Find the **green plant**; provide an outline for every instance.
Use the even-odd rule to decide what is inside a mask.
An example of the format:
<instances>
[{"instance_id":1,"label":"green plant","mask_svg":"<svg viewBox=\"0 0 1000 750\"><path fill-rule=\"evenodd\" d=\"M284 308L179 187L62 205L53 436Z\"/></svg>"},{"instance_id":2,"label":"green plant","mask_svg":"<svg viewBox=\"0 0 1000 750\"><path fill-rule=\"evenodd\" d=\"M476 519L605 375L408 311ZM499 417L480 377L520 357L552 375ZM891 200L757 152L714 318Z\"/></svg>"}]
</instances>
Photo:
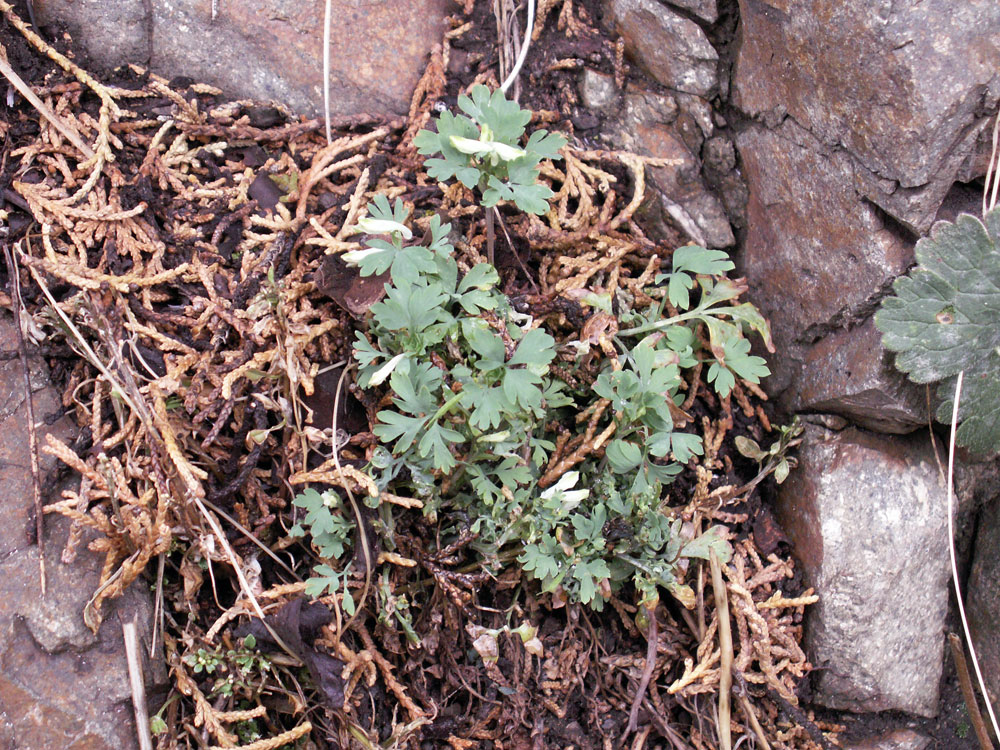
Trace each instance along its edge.
<instances>
[{"instance_id":1,"label":"green plant","mask_svg":"<svg viewBox=\"0 0 1000 750\"><path fill-rule=\"evenodd\" d=\"M676 250L672 259L673 272L656 276L656 283L668 282L667 294L660 306L652 306L642 313L625 313L621 322L634 326L619 332L620 337L661 332L667 337L668 345L677 355L686 357L681 366L694 366L690 349L694 340L693 329L684 324L690 321L703 323L708 331L711 357L707 378L721 395L728 396L738 377L756 384L770 373L763 358L750 354L751 345L744 334L752 330L761 336L768 351L775 351L767 322L752 304L722 305L744 293L748 287L740 280L732 280L722 276L735 266L722 251L705 249L695 245L689 245ZM690 306L690 292L696 282L702 288L698 304L690 310L664 318L664 302L668 302L681 311Z\"/></svg>"},{"instance_id":2,"label":"green plant","mask_svg":"<svg viewBox=\"0 0 1000 750\"><path fill-rule=\"evenodd\" d=\"M380 488L419 496L426 514L439 518L443 535L475 534L474 546L488 565L513 556L548 591L598 607L623 582L633 581L646 604L655 601L660 586L689 603L693 594L682 582L682 558L707 557L711 548L728 560L729 546L715 528L695 538L661 508L662 489L702 447L700 437L677 429L670 409L682 403L682 372L706 361L715 390L727 395L737 376L755 381L768 373L762 358L750 356L744 330L758 330L769 344L767 325L750 305L725 305L745 288L718 275L733 267L722 253L692 246L676 251L671 272L655 280L666 285L663 302L642 313L624 310L620 321L631 326L616 339L619 349L590 386L570 385L551 368L558 358L562 371L578 368L589 355L587 343L575 341L562 346L528 316L517 313L497 287L498 276L491 264L478 264L462 275L447 239L450 226L431 216L427 245L411 245L405 209L380 197L374 201L358 228L385 234L366 239L363 248L343 256L365 275L390 271L385 299L372 306L368 330L357 334L355 350L361 388L390 387L391 406L378 411L374 433L391 451L376 449L369 468ZM294 501L309 512L294 534L309 528L322 557L340 558L348 527L335 497L306 492ZM545 477L559 437L581 433L593 413L597 428L615 435L606 445L595 445L585 460L561 476ZM687 307L696 282L701 291L698 304L688 311L663 320L663 306ZM695 329L704 323L709 331L709 350L702 348ZM627 346L621 336L642 336L635 345ZM325 576L341 582L331 567ZM603 398L611 407L596 411Z\"/></svg>"},{"instance_id":3,"label":"green plant","mask_svg":"<svg viewBox=\"0 0 1000 750\"><path fill-rule=\"evenodd\" d=\"M305 510L306 514L302 521L288 530L291 537L302 537L309 533L320 557L326 560L338 560L343 556L348 539L355 527L355 522L348 517L338 494L333 490L327 490L321 493L312 488L307 488L295 497L292 504ZM339 571L324 563L314 567L313 575L306 583L305 591L308 596L317 597L327 592L333 594L341 590L341 604L348 615L354 615L355 602L347 587L348 569Z\"/></svg>"},{"instance_id":4,"label":"green plant","mask_svg":"<svg viewBox=\"0 0 1000 750\"><path fill-rule=\"evenodd\" d=\"M186 655L184 659L187 664L192 667L192 671L196 674L203 672L210 674L215 672L221 662L221 658L218 653L201 648L193 654Z\"/></svg>"},{"instance_id":5,"label":"green plant","mask_svg":"<svg viewBox=\"0 0 1000 750\"><path fill-rule=\"evenodd\" d=\"M703 363L718 394L728 396L738 377L756 383L769 372L762 358L751 355L746 333L756 331L773 352L767 324L751 304L731 304L747 287L723 276L734 267L725 253L688 245L673 252L671 272L659 275L648 292L662 300L640 312L596 294L584 300L609 314L619 307L617 349L589 388L569 375L591 358L590 342L571 341L561 345L529 316L517 312L497 287L500 278L492 265L484 262L461 273L448 237L450 226L431 216L427 244L413 244L405 206L377 195L356 230L367 234L362 248L342 256L365 276L389 272L385 298L371 307L368 332L358 332L354 350L360 388L390 387L391 406L379 410L373 432L389 450L376 449L368 468L381 490L415 494L446 536L471 534L486 565L514 559L546 589L599 608L616 587L632 580L646 605L654 603L662 586L689 605L694 593L682 583L683 558L708 558L710 549L727 561L731 549L715 527L696 538L661 508L662 489L702 448L700 437L677 428L673 415L683 400L683 372ZM522 149L519 144L531 115L497 92L478 86L458 104L469 117L442 112L435 132L422 130L414 140L421 154L441 157L426 160L428 174L439 181L457 177L466 187L479 190L484 208L508 199L525 212L544 214L552 191L537 181L541 159L558 159L563 137L536 130ZM320 556L329 561L341 557L350 525L335 494L306 491L294 501L308 513L292 534L311 533ZM322 564L306 592L347 590L344 573ZM568 439L590 443L571 471L556 471L550 464ZM405 624L408 602L386 590L381 598ZM379 509L391 537L391 509ZM708 334L707 351L696 332L703 324ZM698 304L691 306L691 292L699 287ZM668 303L677 314L664 316Z\"/></svg>"},{"instance_id":6,"label":"green plant","mask_svg":"<svg viewBox=\"0 0 1000 750\"><path fill-rule=\"evenodd\" d=\"M896 366L917 383L942 382L937 392L942 402L935 415L940 422L951 423L956 375L965 371L965 385L959 411L958 442L978 453L990 453L1000 449L1000 246L1000 208L991 210L982 221L971 215L960 215L955 223L941 222L935 225L930 236L919 240L915 248L917 267L894 283L895 296L887 297L874 318L886 348L897 353Z\"/></svg>"},{"instance_id":7,"label":"green plant","mask_svg":"<svg viewBox=\"0 0 1000 750\"><path fill-rule=\"evenodd\" d=\"M744 436L738 436L733 440L740 454L759 463L761 478L773 472L776 481L779 485L786 479L791 469L795 467L797 463L796 459L787 455L790 450L802 442L801 434L804 430L799 421L797 416L791 424L778 427L779 439L771 444L768 450L763 450L757 442Z\"/></svg>"},{"instance_id":8,"label":"green plant","mask_svg":"<svg viewBox=\"0 0 1000 750\"><path fill-rule=\"evenodd\" d=\"M463 95L458 98L458 105L469 117L442 112L436 121L436 132L422 129L413 141L420 154L430 156L440 154L441 158L426 159L425 165L430 176L440 181L456 177L466 188L480 190L482 206L489 208L502 200L513 201L520 210L535 214L543 214L548 210L547 201L553 194L548 187L538 183L538 165L542 159L560 159L558 152L567 142L563 136L543 130L534 131L523 148L519 144L532 113L520 108L516 102L509 101L500 89L491 93L487 87L478 84L471 90L471 98Z\"/></svg>"},{"instance_id":9,"label":"green plant","mask_svg":"<svg viewBox=\"0 0 1000 750\"><path fill-rule=\"evenodd\" d=\"M271 670L271 662L265 657L255 651L256 641L253 635L248 635L240 648L223 650L219 649L211 650L200 648L195 652L184 657L184 661L190 666L195 674L205 673L217 677L210 693L217 695L233 695L235 689L239 688L247 692L253 692L254 676Z\"/></svg>"},{"instance_id":10,"label":"green plant","mask_svg":"<svg viewBox=\"0 0 1000 750\"><path fill-rule=\"evenodd\" d=\"M354 528L354 521L346 516L340 498L335 491L329 490L321 493L310 487L297 495L293 502L296 507L303 508L306 512L304 519L290 529L290 537L305 537L307 527L320 556L325 559L338 559L343 555L347 541Z\"/></svg>"}]
</instances>

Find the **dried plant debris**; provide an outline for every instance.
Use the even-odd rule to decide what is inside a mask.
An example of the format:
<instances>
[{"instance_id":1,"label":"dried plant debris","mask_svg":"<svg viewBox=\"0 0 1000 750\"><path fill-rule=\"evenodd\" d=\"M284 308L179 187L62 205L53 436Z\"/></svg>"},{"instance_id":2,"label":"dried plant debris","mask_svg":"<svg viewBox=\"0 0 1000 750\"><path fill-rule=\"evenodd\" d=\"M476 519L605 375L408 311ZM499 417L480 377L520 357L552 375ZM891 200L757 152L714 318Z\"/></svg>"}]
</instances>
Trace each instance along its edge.
<instances>
[{"instance_id":1,"label":"dried plant debris","mask_svg":"<svg viewBox=\"0 0 1000 750\"><path fill-rule=\"evenodd\" d=\"M6 19L56 65L43 80L30 81L45 111L22 102L0 121L4 231L18 265L32 334L63 384L63 404L81 427L78 441L43 445L81 480L44 508L74 521L60 561L71 565L80 543L105 556L101 581L82 617L96 631L105 603L132 585L152 583L158 592L160 640L172 679L171 694L150 722L159 747L564 748L718 748L716 709L724 647L733 666L731 734L778 748L815 748L825 732L798 709L797 690L810 667L800 647L803 609L817 598L802 587L778 533L758 548L751 529L767 525L758 466L735 449L735 436L770 445L763 392L739 378L720 396L699 365L687 373L671 418L699 434L703 444L659 501L690 540L714 525L733 548L723 570L732 636L721 644L712 579L703 560L687 559L671 596L651 600L630 586L601 592L603 612L568 601L558 588L545 592L511 563L521 550L500 548L491 565L483 565L474 532L450 534L420 500L381 489L364 469L379 449L376 414L389 402L355 383L353 345L386 290L386 277L360 275L342 256L365 248L352 229L375 196L400 201L418 234L451 223L448 239L462 273L485 261L488 228L473 193L459 183L439 184L425 172L413 142L438 103L459 92L447 76L452 42L481 28L487 15L458 16L427 68L407 118L348 117L336 122L328 144L321 123L249 102L223 102L210 86L161 78L136 66L120 69L111 83L99 82L35 36L2 4ZM583 368L555 361L552 372L574 388L588 387L615 351L616 318L592 299L625 300L636 310L667 304L667 286L656 281L675 249L652 242L635 221L652 161L626 153L575 147L538 166L553 196L541 216L500 207L496 251L499 286L519 311L544 322L557 344L586 341L590 350ZM556 441L546 487L589 456L603 456L607 398L575 420L582 432ZM568 2L540 5L538 30L595 45L587 13ZM573 136L562 114L550 113L538 121ZM487 59L464 90L493 76ZM596 530L608 540L626 530L603 527ZM304 523L314 531L310 544L298 533Z\"/></svg>"}]
</instances>

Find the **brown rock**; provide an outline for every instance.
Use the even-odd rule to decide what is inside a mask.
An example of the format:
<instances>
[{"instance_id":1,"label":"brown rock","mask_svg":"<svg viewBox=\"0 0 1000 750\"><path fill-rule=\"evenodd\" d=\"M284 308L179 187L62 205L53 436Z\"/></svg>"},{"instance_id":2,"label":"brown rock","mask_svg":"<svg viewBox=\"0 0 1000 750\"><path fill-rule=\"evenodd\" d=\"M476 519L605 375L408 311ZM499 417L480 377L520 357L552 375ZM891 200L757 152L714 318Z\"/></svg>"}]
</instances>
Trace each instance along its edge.
<instances>
[{"instance_id":1,"label":"brown rock","mask_svg":"<svg viewBox=\"0 0 1000 750\"><path fill-rule=\"evenodd\" d=\"M851 330L839 330L827 335L809 348L802 361L801 369L782 398L782 405L792 411L831 413L849 418L856 424L876 432L904 434L928 425L926 390L910 382L894 367L893 355L881 349L881 335L870 318Z\"/></svg>"},{"instance_id":2,"label":"brown rock","mask_svg":"<svg viewBox=\"0 0 1000 750\"><path fill-rule=\"evenodd\" d=\"M43 22L57 21L66 25L94 61L109 68L128 62L149 62L153 70L168 77L183 75L221 87L228 96L275 100L303 113L320 113L323 107L322 73L324 4L291 0L218 0L218 16L213 22L210 3L199 0L155 0L148 4L140 0L45 0L35 5ZM449 0L416 0L404 3L381 0L333 0L331 55L331 109L333 113L405 113L432 46L439 42L445 29L444 17L451 8Z\"/></svg>"},{"instance_id":3,"label":"brown rock","mask_svg":"<svg viewBox=\"0 0 1000 750\"><path fill-rule=\"evenodd\" d=\"M141 580L132 586L122 598L104 606L105 621L95 636L83 625L81 612L97 586L102 559L84 550L72 565L60 564L57 553L66 537L68 523L57 523L55 532L47 537L48 587L44 599L38 589L37 547L24 550L0 563L0 671L0 714L13 724L7 731L15 747L36 750L62 750L70 747L91 750L127 750L137 745L129 682L119 615L125 620L137 617L140 634L148 644L152 611L148 590L143 592ZM162 666L150 665L146 673L152 678L157 669L162 682Z\"/></svg>"},{"instance_id":4,"label":"brown rock","mask_svg":"<svg viewBox=\"0 0 1000 750\"><path fill-rule=\"evenodd\" d=\"M827 145L843 147L856 163L858 190L893 216L920 233L928 230L941 199L966 161L1000 96L1000 41L982 31L1000 27L1000 5L986 0L929 0L919 3L872 3L867 0L806 0L789 4L786 0L739 0L743 36L734 79L734 103L751 116L775 123L787 114Z\"/></svg>"},{"instance_id":5,"label":"brown rock","mask_svg":"<svg viewBox=\"0 0 1000 750\"><path fill-rule=\"evenodd\" d=\"M610 27L625 40L627 54L645 71L664 86L682 92L706 96L715 92L718 83L717 74L718 55L699 26L656 0L604 0L605 17Z\"/></svg>"},{"instance_id":6,"label":"brown rock","mask_svg":"<svg viewBox=\"0 0 1000 750\"><path fill-rule=\"evenodd\" d=\"M827 707L860 712L898 710L930 718L937 713L948 599L949 561L945 489L930 447L923 438L883 437L851 428L835 434L808 424L799 455L799 466L780 487L776 514L802 564L804 578L820 595L820 602L806 612L806 647L814 667L815 702Z\"/></svg>"},{"instance_id":7,"label":"brown rock","mask_svg":"<svg viewBox=\"0 0 1000 750\"><path fill-rule=\"evenodd\" d=\"M786 355L775 362L774 376L764 383L774 394L791 385L806 348L827 334L867 319L894 278L907 270L913 259L912 245L887 227L875 209L857 195L852 186L852 165L843 153L826 149L817 139L788 119L775 130L755 124L739 134L736 141L749 191L747 206L747 229L740 269L751 284L751 297L771 323L777 348Z\"/></svg>"}]
</instances>

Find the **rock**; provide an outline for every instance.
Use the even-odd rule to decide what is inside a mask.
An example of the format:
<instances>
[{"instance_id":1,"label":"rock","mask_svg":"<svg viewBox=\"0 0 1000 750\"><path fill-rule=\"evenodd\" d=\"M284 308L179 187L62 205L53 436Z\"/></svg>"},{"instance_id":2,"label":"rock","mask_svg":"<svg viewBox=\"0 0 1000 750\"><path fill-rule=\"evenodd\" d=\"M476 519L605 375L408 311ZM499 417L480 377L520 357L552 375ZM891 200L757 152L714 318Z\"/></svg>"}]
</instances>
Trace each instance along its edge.
<instances>
[{"instance_id":1,"label":"rock","mask_svg":"<svg viewBox=\"0 0 1000 750\"><path fill-rule=\"evenodd\" d=\"M105 622L96 635L84 626L81 612L97 586L103 558L87 550L85 537L73 565L63 565L58 558L68 534L68 520L46 517L47 594L43 597L39 589L38 548L29 542L28 534L32 489L20 360L0 362L0 395L5 406L0 416L0 513L5 522L0 527L0 747L27 748L34 750L126 750L137 746L129 682L118 615L125 619L137 618L140 635L148 638L153 614L149 594L138 581L120 600L106 604ZM34 408L41 441L47 431L71 442L75 429L69 418L59 416L62 408L56 391L46 384L45 364L33 356L31 363ZM12 321L0 316L0 350L16 347ZM43 454L40 465L47 474L55 460ZM151 666L149 676L163 679L163 665Z\"/></svg>"},{"instance_id":2,"label":"rock","mask_svg":"<svg viewBox=\"0 0 1000 750\"><path fill-rule=\"evenodd\" d=\"M675 98L683 114L687 115L700 129L699 145L704 139L712 137L715 128L712 107L710 103L703 97L677 92Z\"/></svg>"},{"instance_id":3,"label":"rock","mask_svg":"<svg viewBox=\"0 0 1000 750\"><path fill-rule=\"evenodd\" d=\"M196 0L46 0L35 4L42 23L63 23L95 63L110 68L127 62L148 61L153 71L170 77L181 74L222 88L227 96L278 101L302 113L321 113L323 106L323 3L305 3L294 0L218 0L218 17L212 21L210 3ZM440 41L445 28L445 16L451 7L448 0L415 0L403 4L381 0L333 0L333 32L331 42L331 111L335 114L366 112L374 114L404 114L432 46Z\"/></svg>"},{"instance_id":4,"label":"rock","mask_svg":"<svg viewBox=\"0 0 1000 750\"><path fill-rule=\"evenodd\" d=\"M42 26L53 24L66 27L90 60L99 65L110 69L126 63L148 64L151 52L151 37L152 29L149 16L143 0L121 0L114 2L103 0L37 0L33 3L35 16Z\"/></svg>"},{"instance_id":5,"label":"rock","mask_svg":"<svg viewBox=\"0 0 1000 750\"><path fill-rule=\"evenodd\" d=\"M1000 630L1000 557L996 554L1000 546L1000 495L982 512L974 545L973 563L967 585L966 604L971 633L992 703L996 706L1000 695L1000 639L996 638Z\"/></svg>"},{"instance_id":6,"label":"rock","mask_svg":"<svg viewBox=\"0 0 1000 750\"><path fill-rule=\"evenodd\" d=\"M738 134L736 142L749 192L746 210L746 236L738 266L750 283L751 297L771 323L775 344L784 356L774 361L774 375L764 383L771 393L778 393L793 384L808 348L829 333L859 324L871 315L897 275L904 273L913 262L912 242L887 225L877 210L856 194L852 182L853 169L849 158L838 150L826 149L816 138L788 118L773 130L755 123ZM876 349L874 356L879 361L882 352Z\"/></svg>"},{"instance_id":7,"label":"rock","mask_svg":"<svg viewBox=\"0 0 1000 750\"><path fill-rule=\"evenodd\" d=\"M581 102L585 108L592 110L605 111L617 105L621 98L621 92L615 83L614 76L591 69L585 68L580 75L579 88Z\"/></svg>"},{"instance_id":8,"label":"rock","mask_svg":"<svg viewBox=\"0 0 1000 750\"><path fill-rule=\"evenodd\" d=\"M879 436L852 428L835 434L808 424L799 454L799 466L780 487L776 514L802 564L805 580L820 593L820 602L807 612L805 642L814 670L815 703L832 708L860 712L898 710L930 718L937 713L948 600L949 571L945 490L930 448L923 439Z\"/></svg>"},{"instance_id":9,"label":"rock","mask_svg":"<svg viewBox=\"0 0 1000 750\"><path fill-rule=\"evenodd\" d=\"M926 389L912 383L894 367L892 354L881 349L881 335L871 318L851 329L834 331L809 348L803 359L800 370L787 391L782 394L781 404L788 410L836 414L848 418L858 425L877 432L903 434L928 425Z\"/></svg>"},{"instance_id":10,"label":"rock","mask_svg":"<svg viewBox=\"0 0 1000 750\"><path fill-rule=\"evenodd\" d=\"M727 136L717 136L706 141L703 148L704 170L721 175L731 172L736 169L736 155L733 141Z\"/></svg>"},{"instance_id":11,"label":"rock","mask_svg":"<svg viewBox=\"0 0 1000 750\"><path fill-rule=\"evenodd\" d=\"M668 4L673 6L690 12L708 23L714 23L718 18L718 10L716 0L667 0Z\"/></svg>"},{"instance_id":12,"label":"rock","mask_svg":"<svg viewBox=\"0 0 1000 750\"><path fill-rule=\"evenodd\" d=\"M755 124L739 134L736 140L749 190L748 225L742 268L748 277L780 341L807 343L818 338L822 328L847 317L863 319L874 298L913 262L912 247L886 228L879 215L852 190L852 166L841 152L827 149L809 133L788 119L773 131Z\"/></svg>"},{"instance_id":13,"label":"rock","mask_svg":"<svg viewBox=\"0 0 1000 750\"><path fill-rule=\"evenodd\" d=\"M605 136L614 146L646 156L675 160L676 164L664 167L652 167L646 173L652 185L661 195L662 208L689 237L693 242L712 248L730 247L736 242L725 210L717 197L708 191L700 175L701 163L682 135L678 108L674 97L631 88L625 95L620 115L605 124ZM698 134L693 145L700 146L700 131L694 120L688 117L688 130Z\"/></svg>"},{"instance_id":14,"label":"rock","mask_svg":"<svg viewBox=\"0 0 1000 750\"><path fill-rule=\"evenodd\" d=\"M707 97L717 89L718 80L717 73L718 55L699 26L656 0L605 0L603 8L606 21L613 31L624 39L626 51L636 64L666 88Z\"/></svg>"},{"instance_id":15,"label":"rock","mask_svg":"<svg viewBox=\"0 0 1000 750\"><path fill-rule=\"evenodd\" d=\"M742 35L734 79L734 104L750 116L774 123L787 115L829 147L834 145L849 154L856 172L852 181L863 194L913 231L924 233L930 226L941 200L965 164L964 180L970 179L966 164L1000 97L1000 42L981 30L1000 26L1000 5L983 0L928 0L918 3L859 0L739 0Z\"/></svg>"},{"instance_id":16,"label":"rock","mask_svg":"<svg viewBox=\"0 0 1000 750\"><path fill-rule=\"evenodd\" d=\"M0 518L4 519L0 527L0 562L29 547L34 534L33 489L27 441L28 425L26 410L23 373L20 357L0 361ZM47 367L39 356L29 356L29 368L35 418L39 425L37 434L40 445L44 445L44 437L47 432L65 441L72 441L77 431L69 418L61 416L63 410L59 396L49 384ZM11 316L4 311L0 316L0 350L17 351L17 334ZM56 463L56 458L41 453L39 461L43 475L47 474Z\"/></svg>"},{"instance_id":17,"label":"rock","mask_svg":"<svg viewBox=\"0 0 1000 750\"><path fill-rule=\"evenodd\" d=\"M925 750L930 746L932 739L925 735L909 729L895 729L874 738L846 745L846 750Z\"/></svg>"},{"instance_id":18,"label":"rock","mask_svg":"<svg viewBox=\"0 0 1000 750\"><path fill-rule=\"evenodd\" d=\"M118 620L138 619L140 636L149 642L152 608L148 591L142 591L140 580L118 600L105 606L105 621L95 637L82 623L81 612L97 586L102 559L88 552L82 552L71 566L58 563L58 552L66 538L69 523L56 523L56 532L47 537L47 593L43 599L39 594L37 548L33 547L0 562L0 706L0 713L13 725L6 730L13 742L8 746L47 750L84 747L90 750L125 750L138 747L121 626ZM6 732L0 727L0 740Z\"/></svg>"},{"instance_id":19,"label":"rock","mask_svg":"<svg viewBox=\"0 0 1000 750\"><path fill-rule=\"evenodd\" d=\"M730 223L734 228L741 229L746 226L746 208L748 197L748 188L737 166L737 159L735 145L728 131L721 131L707 140L702 147L702 156L703 160L702 175L707 186L713 194L719 196ZM720 127L724 127L726 121L722 120ZM718 123L719 118L712 118Z\"/></svg>"}]
</instances>

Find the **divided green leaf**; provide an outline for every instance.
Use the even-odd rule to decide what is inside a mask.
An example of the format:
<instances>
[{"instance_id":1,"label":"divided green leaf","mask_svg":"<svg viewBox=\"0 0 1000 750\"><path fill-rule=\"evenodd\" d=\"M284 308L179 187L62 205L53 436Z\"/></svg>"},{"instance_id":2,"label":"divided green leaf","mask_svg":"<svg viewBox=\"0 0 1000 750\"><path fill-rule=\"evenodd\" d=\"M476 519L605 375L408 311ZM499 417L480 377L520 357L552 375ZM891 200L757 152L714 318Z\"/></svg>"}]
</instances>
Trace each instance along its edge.
<instances>
[{"instance_id":1,"label":"divided green leaf","mask_svg":"<svg viewBox=\"0 0 1000 750\"><path fill-rule=\"evenodd\" d=\"M413 141L421 155L440 157L426 160L425 165L430 176L441 182L455 177L468 189L479 188L483 207L491 207L502 201L512 201L521 211L543 215L548 209L547 201L554 195L550 188L538 182L540 160L545 159L555 160L561 158L558 152L567 142L563 136L543 130L533 132L522 149L519 143L532 116L529 110L521 110L516 102L508 100L500 89L493 92L483 85L476 85L471 92L471 97L459 96L459 107L467 116L444 112L435 120L436 132L422 129Z\"/></svg>"}]
</instances>

